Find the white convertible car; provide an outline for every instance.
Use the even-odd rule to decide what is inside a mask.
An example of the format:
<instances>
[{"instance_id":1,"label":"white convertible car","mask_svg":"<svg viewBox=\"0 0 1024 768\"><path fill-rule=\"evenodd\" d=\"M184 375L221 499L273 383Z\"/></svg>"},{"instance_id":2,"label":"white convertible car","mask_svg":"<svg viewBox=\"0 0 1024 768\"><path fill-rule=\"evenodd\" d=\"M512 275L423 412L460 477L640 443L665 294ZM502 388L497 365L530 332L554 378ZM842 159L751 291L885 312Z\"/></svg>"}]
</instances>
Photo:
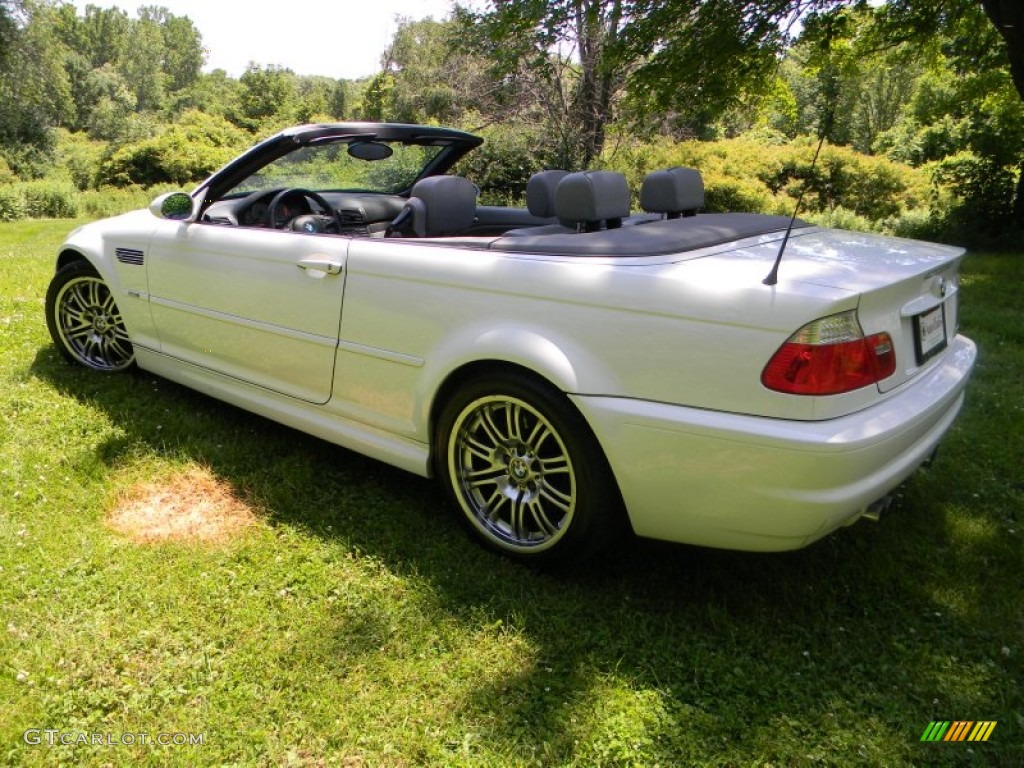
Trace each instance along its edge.
<instances>
[{"instance_id":1,"label":"white convertible car","mask_svg":"<svg viewBox=\"0 0 1024 768\"><path fill-rule=\"evenodd\" d=\"M102 373L137 367L419 475L437 477L467 527L489 546L522 561L566 561L588 556L631 529L640 536L732 549L774 551L800 548L863 516L876 517L892 491L931 456L960 409L977 350L958 330L960 248L815 227L790 218L749 214L704 214L700 173L680 168L653 171L635 191L617 173L545 171L529 179L526 209L477 205L477 187L446 172L482 139L459 131L419 126L353 123L303 126L284 131L240 156L192 192L165 194L144 210L81 227L61 247L46 302L47 327L64 357ZM634 192L643 212L630 212Z\"/></svg>"}]
</instances>

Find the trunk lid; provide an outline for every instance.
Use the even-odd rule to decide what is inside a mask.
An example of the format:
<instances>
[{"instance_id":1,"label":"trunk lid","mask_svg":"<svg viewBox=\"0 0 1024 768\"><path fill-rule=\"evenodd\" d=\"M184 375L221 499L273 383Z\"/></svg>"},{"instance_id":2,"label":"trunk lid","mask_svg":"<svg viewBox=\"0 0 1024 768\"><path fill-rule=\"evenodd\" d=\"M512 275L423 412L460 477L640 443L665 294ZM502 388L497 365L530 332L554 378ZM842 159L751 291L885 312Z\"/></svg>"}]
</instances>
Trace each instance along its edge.
<instances>
[{"instance_id":1,"label":"trunk lid","mask_svg":"<svg viewBox=\"0 0 1024 768\"><path fill-rule=\"evenodd\" d=\"M795 234L787 246L780 268L780 279L848 290L859 293L858 316L865 335L886 332L891 336L896 350L897 371L878 385L880 391L887 392L912 378L939 359L958 330L959 269L965 249L956 247L840 230L814 230L805 234Z\"/></svg>"}]
</instances>

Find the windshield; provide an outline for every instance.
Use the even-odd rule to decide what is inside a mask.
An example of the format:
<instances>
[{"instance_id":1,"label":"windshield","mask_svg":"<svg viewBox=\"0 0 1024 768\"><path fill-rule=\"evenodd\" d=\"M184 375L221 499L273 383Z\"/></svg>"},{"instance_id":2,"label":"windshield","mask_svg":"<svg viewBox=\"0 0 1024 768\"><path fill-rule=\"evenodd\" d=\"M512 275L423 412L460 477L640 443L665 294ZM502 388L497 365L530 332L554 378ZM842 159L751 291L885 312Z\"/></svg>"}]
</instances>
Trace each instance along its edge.
<instances>
[{"instance_id":1,"label":"windshield","mask_svg":"<svg viewBox=\"0 0 1024 768\"><path fill-rule=\"evenodd\" d=\"M236 197L260 191L283 188L300 188L318 192L329 191L372 192L394 194L408 189L419 176L424 167L443 150L443 146L429 146L392 142L386 144L392 152L376 159L362 159L349 153L349 142L339 141L331 143L322 142L301 147L263 167L230 190L225 197ZM355 143L355 147L366 146Z\"/></svg>"}]
</instances>

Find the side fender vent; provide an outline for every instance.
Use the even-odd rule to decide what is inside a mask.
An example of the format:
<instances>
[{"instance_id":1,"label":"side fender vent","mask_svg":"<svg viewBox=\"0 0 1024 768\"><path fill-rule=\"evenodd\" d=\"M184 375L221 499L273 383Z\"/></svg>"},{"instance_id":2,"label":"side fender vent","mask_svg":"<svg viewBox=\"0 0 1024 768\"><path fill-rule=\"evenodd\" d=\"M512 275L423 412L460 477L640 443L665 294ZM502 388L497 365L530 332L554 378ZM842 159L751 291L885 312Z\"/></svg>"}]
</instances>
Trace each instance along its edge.
<instances>
[{"instance_id":1,"label":"side fender vent","mask_svg":"<svg viewBox=\"0 0 1024 768\"><path fill-rule=\"evenodd\" d=\"M125 248L116 248L115 253L119 262L130 265L141 266L144 264L144 252L141 250Z\"/></svg>"}]
</instances>

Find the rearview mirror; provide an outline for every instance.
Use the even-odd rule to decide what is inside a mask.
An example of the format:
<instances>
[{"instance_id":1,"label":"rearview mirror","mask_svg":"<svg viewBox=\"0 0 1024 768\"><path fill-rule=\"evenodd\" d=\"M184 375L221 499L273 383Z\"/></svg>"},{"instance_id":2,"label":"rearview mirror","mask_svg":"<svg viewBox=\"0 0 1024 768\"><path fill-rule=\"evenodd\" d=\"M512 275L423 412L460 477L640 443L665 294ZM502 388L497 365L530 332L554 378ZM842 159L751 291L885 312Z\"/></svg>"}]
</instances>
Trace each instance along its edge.
<instances>
[{"instance_id":1,"label":"rearview mirror","mask_svg":"<svg viewBox=\"0 0 1024 768\"><path fill-rule=\"evenodd\" d=\"M179 192L166 193L155 198L150 204L149 209L158 218L181 221L189 219L193 212L193 200L186 192Z\"/></svg>"},{"instance_id":2,"label":"rearview mirror","mask_svg":"<svg viewBox=\"0 0 1024 768\"><path fill-rule=\"evenodd\" d=\"M389 145L378 142L368 141L349 144L348 151L349 156L359 159L369 161L381 160L391 157L393 153L393 149Z\"/></svg>"}]
</instances>

